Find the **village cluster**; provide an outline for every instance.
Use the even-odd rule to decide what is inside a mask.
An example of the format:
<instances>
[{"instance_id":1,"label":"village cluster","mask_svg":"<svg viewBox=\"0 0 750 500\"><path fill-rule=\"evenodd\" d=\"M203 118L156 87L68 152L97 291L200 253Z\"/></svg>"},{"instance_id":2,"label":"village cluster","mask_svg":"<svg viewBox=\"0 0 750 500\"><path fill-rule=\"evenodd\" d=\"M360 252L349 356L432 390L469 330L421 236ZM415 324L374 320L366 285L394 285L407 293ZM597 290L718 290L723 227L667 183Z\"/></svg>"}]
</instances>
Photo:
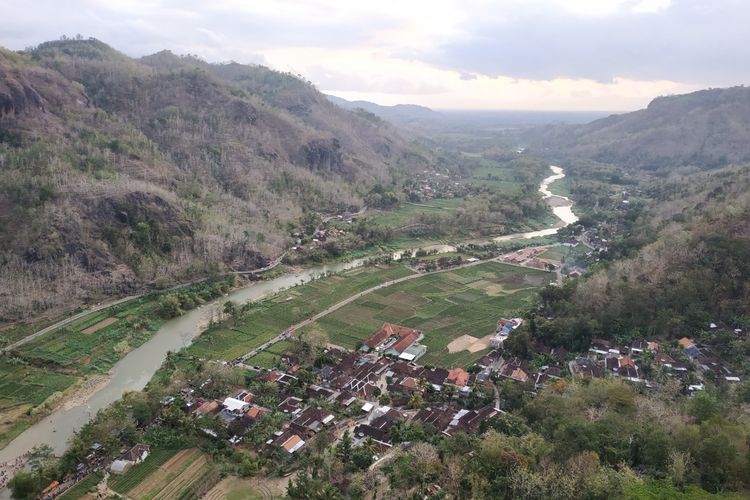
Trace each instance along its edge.
<instances>
[{"instance_id":1,"label":"village cluster","mask_svg":"<svg viewBox=\"0 0 750 500\"><path fill-rule=\"evenodd\" d=\"M678 377L684 384L687 393L691 394L704 389L704 381L710 381L715 384L734 383L740 382L740 376L734 372L707 346L699 346L692 338L682 337L675 347L653 341L639 340L632 342L630 346L621 347L609 341L601 339L592 340L587 356L580 356L569 362L569 370L572 376L579 379L590 378L602 378L608 375L619 377L628 382L650 385L649 374L653 374L656 370L660 370L668 376ZM744 333L738 329L733 332L738 336ZM711 322L710 329L716 329L717 325Z\"/></svg>"}]
</instances>

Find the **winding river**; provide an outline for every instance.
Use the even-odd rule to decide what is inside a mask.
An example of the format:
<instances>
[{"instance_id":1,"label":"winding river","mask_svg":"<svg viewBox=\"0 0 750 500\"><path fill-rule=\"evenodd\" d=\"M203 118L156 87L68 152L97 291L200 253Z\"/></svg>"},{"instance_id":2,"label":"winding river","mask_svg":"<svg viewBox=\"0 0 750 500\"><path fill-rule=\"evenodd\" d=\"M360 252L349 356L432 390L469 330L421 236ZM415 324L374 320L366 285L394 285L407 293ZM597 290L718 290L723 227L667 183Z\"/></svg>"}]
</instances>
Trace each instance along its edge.
<instances>
[{"instance_id":1,"label":"winding river","mask_svg":"<svg viewBox=\"0 0 750 500\"><path fill-rule=\"evenodd\" d=\"M62 454L66 448L69 438L99 411L119 399L124 392L142 390L162 363L168 351L177 351L189 345L208 323L212 310L228 299L241 303L257 300L300 283L300 280L309 281L327 273L342 271L364 265L367 259L360 259L347 262L319 266L240 288L230 294L164 323L151 339L125 356L112 368L109 381L82 404L59 409L25 431L0 451L0 463L14 460L36 446L44 444L50 445L56 454ZM553 194L548 190L551 183L564 177L563 168L551 166L553 174L542 181L539 190L550 205L560 221L552 227L542 230L501 236L493 239L497 241L530 238L555 234L559 229L579 220L572 211L572 200ZM455 251L456 247L449 245L435 245L423 248L444 253Z\"/></svg>"}]
</instances>

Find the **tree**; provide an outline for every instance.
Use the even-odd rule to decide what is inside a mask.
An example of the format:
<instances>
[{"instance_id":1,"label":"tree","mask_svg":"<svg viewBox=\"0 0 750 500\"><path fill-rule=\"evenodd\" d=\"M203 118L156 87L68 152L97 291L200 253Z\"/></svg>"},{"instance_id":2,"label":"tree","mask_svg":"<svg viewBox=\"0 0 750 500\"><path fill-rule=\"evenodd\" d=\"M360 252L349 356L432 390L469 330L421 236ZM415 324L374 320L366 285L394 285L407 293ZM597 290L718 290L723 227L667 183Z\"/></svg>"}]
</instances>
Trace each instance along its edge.
<instances>
[{"instance_id":1,"label":"tree","mask_svg":"<svg viewBox=\"0 0 750 500\"><path fill-rule=\"evenodd\" d=\"M720 411L720 406L718 401L715 397L704 390L705 391L698 391L691 400L688 410L688 414L693 417L699 422L705 421L716 415L718 415Z\"/></svg>"},{"instance_id":2,"label":"tree","mask_svg":"<svg viewBox=\"0 0 750 500\"><path fill-rule=\"evenodd\" d=\"M423 399L421 394L417 392L413 393L408 403L408 407L411 409L421 409L423 406Z\"/></svg>"},{"instance_id":3,"label":"tree","mask_svg":"<svg viewBox=\"0 0 750 500\"><path fill-rule=\"evenodd\" d=\"M291 480L287 488L287 493L290 498L302 500L342 500L344 498L335 486L329 482L323 479L313 478L306 473L300 473L295 480Z\"/></svg>"},{"instance_id":4,"label":"tree","mask_svg":"<svg viewBox=\"0 0 750 500\"><path fill-rule=\"evenodd\" d=\"M336 447L336 454L344 464L348 464L351 459L352 455L352 446L353 440L348 430L343 434L343 435L340 441Z\"/></svg>"},{"instance_id":5,"label":"tree","mask_svg":"<svg viewBox=\"0 0 750 500\"><path fill-rule=\"evenodd\" d=\"M233 317L237 314L239 309L237 303L231 300L229 300L224 303L223 308L223 312Z\"/></svg>"}]
</instances>

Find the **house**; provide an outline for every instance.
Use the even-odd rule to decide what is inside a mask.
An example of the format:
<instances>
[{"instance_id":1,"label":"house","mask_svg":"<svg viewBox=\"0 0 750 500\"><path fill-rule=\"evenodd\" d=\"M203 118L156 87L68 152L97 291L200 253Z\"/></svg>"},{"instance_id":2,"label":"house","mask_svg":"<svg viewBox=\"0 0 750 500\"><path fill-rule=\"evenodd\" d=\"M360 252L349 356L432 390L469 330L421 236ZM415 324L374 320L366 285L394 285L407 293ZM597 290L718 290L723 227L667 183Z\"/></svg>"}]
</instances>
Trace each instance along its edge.
<instances>
[{"instance_id":1,"label":"house","mask_svg":"<svg viewBox=\"0 0 750 500\"><path fill-rule=\"evenodd\" d=\"M657 366L663 366L667 368L671 369L674 362L676 361L672 357L665 353L659 353L655 355L654 361Z\"/></svg>"},{"instance_id":2,"label":"house","mask_svg":"<svg viewBox=\"0 0 750 500\"><path fill-rule=\"evenodd\" d=\"M523 323L523 319L519 318L508 319L502 318L497 323L496 333L495 334L490 341L491 346L495 349L500 349L503 343L508 337L511 332L519 327Z\"/></svg>"},{"instance_id":3,"label":"house","mask_svg":"<svg viewBox=\"0 0 750 500\"><path fill-rule=\"evenodd\" d=\"M144 461L149 456L150 448L144 444L136 444L130 449L111 463L110 470L113 474L123 474L128 471L131 467Z\"/></svg>"},{"instance_id":4,"label":"house","mask_svg":"<svg viewBox=\"0 0 750 500\"><path fill-rule=\"evenodd\" d=\"M690 339L686 337L682 337L684 338L679 339L678 343L683 349L687 349L695 346L695 343Z\"/></svg>"},{"instance_id":5,"label":"house","mask_svg":"<svg viewBox=\"0 0 750 500\"><path fill-rule=\"evenodd\" d=\"M382 351L388 354L399 356L409 347L423 336L421 331L406 327L389 323L384 323L380 329L364 341L361 348L364 352L377 351Z\"/></svg>"},{"instance_id":6,"label":"house","mask_svg":"<svg viewBox=\"0 0 750 500\"><path fill-rule=\"evenodd\" d=\"M452 435L459 432L470 434L478 432L482 422L498 414L499 410L488 406L478 410L470 410L462 409L455 413L449 425L443 432L448 435Z\"/></svg>"},{"instance_id":7,"label":"house","mask_svg":"<svg viewBox=\"0 0 750 500\"><path fill-rule=\"evenodd\" d=\"M306 435L310 437L321 430L325 426L332 424L335 418L334 415L320 407L308 407L300 413L297 416L290 424L289 428L301 435Z\"/></svg>"},{"instance_id":8,"label":"house","mask_svg":"<svg viewBox=\"0 0 750 500\"><path fill-rule=\"evenodd\" d=\"M602 367L590 359L582 357L579 357L569 363L569 370L574 377L582 379L599 378L603 378L603 372Z\"/></svg>"},{"instance_id":9,"label":"house","mask_svg":"<svg viewBox=\"0 0 750 500\"><path fill-rule=\"evenodd\" d=\"M513 358L506 363L498 373L500 377L513 380L517 382L526 382L529 378L529 373L528 362L524 360L520 360L519 358Z\"/></svg>"},{"instance_id":10,"label":"house","mask_svg":"<svg viewBox=\"0 0 750 500\"><path fill-rule=\"evenodd\" d=\"M449 371L445 383L453 385L457 387L464 387L468 383L470 378L470 374L464 370L460 368L454 368Z\"/></svg>"},{"instance_id":11,"label":"house","mask_svg":"<svg viewBox=\"0 0 750 500\"><path fill-rule=\"evenodd\" d=\"M368 421L354 428L354 435L357 439L362 440L369 437L378 442L390 445L391 441L390 432L391 428L396 425L407 420L407 415L399 411L388 406L382 406L370 412Z\"/></svg>"},{"instance_id":12,"label":"house","mask_svg":"<svg viewBox=\"0 0 750 500\"><path fill-rule=\"evenodd\" d=\"M602 355L607 355L612 347L611 342L601 339L592 339L590 346L589 351Z\"/></svg>"},{"instance_id":13,"label":"house","mask_svg":"<svg viewBox=\"0 0 750 500\"><path fill-rule=\"evenodd\" d=\"M197 407L194 413L201 416L206 416L214 414L218 412L220 407L218 401L211 400L204 402Z\"/></svg>"},{"instance_id":14,"label":"house","mask_svg":"<svg viewBox=\"0 0 750 500\"><path fill-rule=\"evenodd\" d=\"M423 379L427 381L433 389L437 391L441 391L442 387L445 382L448 375L448 370L441 368L423 368L421 372L419 372L418 377Z\"/></svg>"},{"instance_id":15,"label":"house","mask_svg":"<svg viewBox=\"0 0 750 500\"><path fill-rule=\"evenodd\" d=\"M238 414L243 413L250 407L250 403L247 402L241 399L237 399L232 397L226 397L223 402L222 405L225 410L229 412Z\"/></svg>"},{"instance_id":16,"label":"house","mask_svg":"<svg viewBox=\"0 0 750 500\"><path fill-rule=\"evenodd\" d=\"M301 398L290 396L280 403L278 407L280 411L286 414L291 414L295 415L301 411L300 406L302 402Z\"/></svg>"},{"instance_id":17,"label":"house","mask_svg":"<svg viewBox=\"0 0 750 500\"><path fill-rule=\"evenodd\" d=\"M452 421L455 410L448 408L423 408L413 417L412 422L417 422L434 427L438 432L442 432L446 430Z\"/></svg>"},{"instance_id":18,"label":"house","mask_svg":"<svg viewBox=\"0 0 750 500\"><path fill-rule=\"evenodd\" d=\"M541 371L536 375L535 384L535 389L539 389L548 383L560 379L562 374L560 368L556 367L543 367L542 371Z\"/></svg>"},{"instance_id":19,"label":"house","mask_svg":"<svg viewBox=\"0 0 750 500\"><path fill-rule=\"evenodd\" d=\"M287 430L281 431L277 431L272 438L265 443L270 446L282 449L286 452L291 455L300 450L305 445L305 441L297 434L288 428Z\"/></svg>"},{"instance_id":20,"label":"house","mask_svg":"<svg viewBox=\"0 0 750 500\"><path fill-rule=\"evenodd\" d=\"M256 405L255 404L244 413L244 418L252 423L253 423L265 414L270 413L270 410L264 408Z\"/></svg>"}]
</instances>

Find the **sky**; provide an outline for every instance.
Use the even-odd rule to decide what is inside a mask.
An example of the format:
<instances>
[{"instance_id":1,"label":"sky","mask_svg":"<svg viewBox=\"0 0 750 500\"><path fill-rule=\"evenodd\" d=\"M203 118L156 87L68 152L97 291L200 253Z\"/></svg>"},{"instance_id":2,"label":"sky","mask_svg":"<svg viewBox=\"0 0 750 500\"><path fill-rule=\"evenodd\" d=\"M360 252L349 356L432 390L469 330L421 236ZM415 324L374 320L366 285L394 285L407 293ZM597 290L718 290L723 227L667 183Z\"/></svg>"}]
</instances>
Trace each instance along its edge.
<instances>
[{"instance_id":1,"label":"sky","mask_svg":"<svg viewBox=\"0 0 750 500\"><path fill-rule=\"evenodd\" d=\"M133 57L168 49L178 54L193 54L211 62L256 63L302 75L322 91L352 100L363 99L387 105L410 102L440 109L584 110L621 111L643 108L655 96L683 93L703 88L739 85L750 81L750 1L744 0L343 0L3 0L0 45L17 51L64 35L94 37Z\"/></svg>"}]
</instances>

